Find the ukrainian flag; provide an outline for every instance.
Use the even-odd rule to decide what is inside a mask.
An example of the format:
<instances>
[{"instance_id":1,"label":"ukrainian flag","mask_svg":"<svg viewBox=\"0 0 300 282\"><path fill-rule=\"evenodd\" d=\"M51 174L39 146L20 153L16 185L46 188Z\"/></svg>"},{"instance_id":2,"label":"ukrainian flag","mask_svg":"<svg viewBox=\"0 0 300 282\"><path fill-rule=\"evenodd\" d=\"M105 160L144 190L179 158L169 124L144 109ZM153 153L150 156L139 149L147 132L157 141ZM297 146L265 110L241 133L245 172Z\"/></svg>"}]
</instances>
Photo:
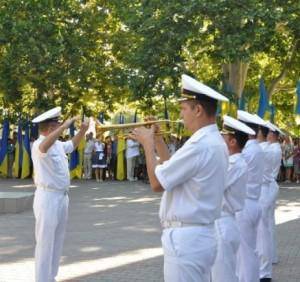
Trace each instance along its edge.
<instances>
[{"instance_id":1,"label":"ukrainian flag","mask_svg":"<svg viewBox=\"0 0 300 282\"><path fill-rule=\"evenodd\" d=\"M257 115L261 117L262 118L264 118L266 113L269 109L269 102L268 95L263 79L261 78L259 82L259 105L257 113Z\"/></svg>"},{"instance_id":2,"label":"ukrainian flag","mask_svg":"<svg viewBox=\"0 0 300 282\"><path fill-rule=\"evenodd\" d=\"M78 178L80 179L82 174L82 166L81 164L82 156L80 156L80 151L82 148L81 141L79 145L71 154L70 157L69 170L70 168L70 175L71 179ZM75 128L73 123L70 127L70 136L73 137L74 137L75 133Z\"/></svg>"},{"instance_id":3,"label":"ukrainian flag","mask_svg":"<svg viewBox=\"0 0 300 282\"><path fill-rule=\"evenodd\" d=\"M7 155L8 151L8 147L9 129L9 122L6 118L3 123L2 137L1 141L0 156L0 174L6 177L8 176L8 157Z\"/></svg>"},{"instance_id":4,"label":"ukrainian flag","mask_svg":"<svg viewBox=\"0 0 300 282\"><path fill-rule=\"evenodd\" d=\"M15 159L13 167L13 176L19 179L21 170L22 164L22 158L23 160L22 151L22 127L21 122L20 120L18 124L17 141L15 147Z\"/></svg>"},{"instance_id":5,"label":"ukrainian flag","mask_svg":"<svg viewBox=\"0 0 300 282\"><path fill-rule=\"evenodd\" d=\"M116 179L121 181L125 179L125 168L124 161L125 161L124 157L124 153L126 149L126 141L123 133L122 130L118 136L117 151L117 166ZM125 121L124 116L121 114L120 113L119 122L121 124L123 124Z\"/></svg>"},{"instance_id":6,"label":"ukrainian flag","mask_svg":"<svg viewBox=\"0 0 300 282\"><path fill-rule=\"evenodd\" d=\"M31 158L30 139L29 135L30 133L29 126L29 122L27 122L25 126L25 135L23 141L23 152L22 165L21 170L22 168L21 174L21 178L23 179L30 176Z\"/></svg>"}]
</instances>

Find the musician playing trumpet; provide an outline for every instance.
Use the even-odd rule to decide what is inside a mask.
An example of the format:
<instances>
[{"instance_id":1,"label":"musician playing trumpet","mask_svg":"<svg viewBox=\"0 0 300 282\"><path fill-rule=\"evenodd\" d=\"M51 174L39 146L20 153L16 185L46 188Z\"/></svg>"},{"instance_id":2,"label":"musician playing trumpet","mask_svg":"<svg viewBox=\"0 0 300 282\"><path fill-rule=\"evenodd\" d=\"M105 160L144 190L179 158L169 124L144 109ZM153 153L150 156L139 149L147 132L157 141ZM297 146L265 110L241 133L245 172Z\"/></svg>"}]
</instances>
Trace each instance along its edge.
<instances>
[{"instance_id":1,"label":"musician playing trumpet","mask_svg":"<svg viewBox=\"0 0 300 282\"><path fill-rule=\"evenodd\" d=\"M176 282L195 281L208 282L210 278L210 271L216 255L216 241L214 229L214 220L220 216L221 205L228 165L228 154L226 146L216 124L217 100L228 101L228 99L214 90L186 75L182 75L183 94L180 103L181 114L185 127L193 133L189 140L171 157L162 137L155 137L156 126L152 125L150 129L144 128L135 128L129 136L141 143L144 148L146 158L147 170L151 187L154 192L163 192L160 209L160 219L163 230L162 239L162 244L164 252L164 278L166 282ZM157 162L156 153L161 159Z\"/></svg>"}]
</instances>

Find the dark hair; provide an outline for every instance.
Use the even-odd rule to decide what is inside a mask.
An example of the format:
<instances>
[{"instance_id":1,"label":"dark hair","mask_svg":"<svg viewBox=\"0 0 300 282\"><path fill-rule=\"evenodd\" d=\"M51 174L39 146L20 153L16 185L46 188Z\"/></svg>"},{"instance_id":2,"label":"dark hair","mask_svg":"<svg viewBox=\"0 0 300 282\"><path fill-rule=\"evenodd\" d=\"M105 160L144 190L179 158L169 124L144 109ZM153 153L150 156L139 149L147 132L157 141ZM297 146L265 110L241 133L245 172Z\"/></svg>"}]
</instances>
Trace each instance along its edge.
<instances>
[{"instance_id":1,"label":"dark hair","mask_svg":"<svg viewBox=\"0 0 300 282\"><path fill-rule=\"evenodd\" d=\"M196 100L189 100L192 101L192 106L195 107L195 106L200 104L204 110L207 116L210 117L216 116L217 108L217 100L216 100L204 95L202 95L203 97L195 99Z\"/></svg>"},{"instance_id":2,"label":"dark hair","mask_svg":"<svg viewBox=\"0 0 300 282\"><path fill-rule=\"evenodd\" d=\"M232 136L236 139L238 145L241 150L243 149L245 145L248 140L248 136L247 134L240 131L236 131Z\"/></svg>"},{"instance_id":3,"label":"dark hair","mask_svg":"<svg viewBox=\"0 0 300 282\"><path fill-rule=\"evenodd\" d=\"M259 128L264 138L266 138L269 132L269 129L267 127L261 126Z\"/></svg>"},{"instance_id":4,"label":"dark hair","mask_svg":"<svg viewBox=\"0 0 300 282\"><path fill-rule=\"evenodd\" d=\"M255 131L256 134L255 135L256 138L259 128L259 126L257 124L246 122L244 122L245 124Z\"/></svg>"}]
</instances>

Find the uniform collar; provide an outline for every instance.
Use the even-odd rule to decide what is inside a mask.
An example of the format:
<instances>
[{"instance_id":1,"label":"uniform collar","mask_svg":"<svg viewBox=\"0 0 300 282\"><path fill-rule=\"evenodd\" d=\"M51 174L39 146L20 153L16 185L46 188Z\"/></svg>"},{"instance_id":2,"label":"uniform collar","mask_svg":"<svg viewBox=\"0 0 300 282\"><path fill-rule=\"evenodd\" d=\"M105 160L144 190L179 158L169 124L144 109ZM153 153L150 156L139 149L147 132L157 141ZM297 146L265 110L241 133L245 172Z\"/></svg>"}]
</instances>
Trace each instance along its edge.
<instances>
[{"instance_id":1,"label":"uniform collar","mask_svg":"<svg viewBox=\"0 0 300 282\"><path fill-rule=\"evenodd\" d=\"M39 137L39 139L43 140L47 137L44 135L40 134Z\"/></svg>"},{"instance_id":2,"label":"uniform collar","mask_svg":"<svg viewBox=\"0 0 300 282\"><path fill-rule=\"evenodd\" d=\"M190 137L189 142L191 143L196 142L203 136L210 133L218 131L218 128L216 124L210 124L212 125L205 126L199 129Z\"/></svg>"},{"instance_id":3,"label":"uniform collar","mask_svg":"<svg viewBox=\"0 0 300 282\"><path fill-rule=\"evenodd\" d=\"M258 144L258 141L255 139L249 139L246 143L244 148L245 148L254 144Z\"/></svg>"},{"instance_id":4,"label":"uniform collar","mask_svg":"<svg viewBox=\"0 0 300 282\"><path fill-rule=\"evenodd\" d=\"M242 153L236 153L234 154L229 156L229 163L232 163L230 164L234 163L240 158L241 154Z\"/></svg>"}]
</instances>

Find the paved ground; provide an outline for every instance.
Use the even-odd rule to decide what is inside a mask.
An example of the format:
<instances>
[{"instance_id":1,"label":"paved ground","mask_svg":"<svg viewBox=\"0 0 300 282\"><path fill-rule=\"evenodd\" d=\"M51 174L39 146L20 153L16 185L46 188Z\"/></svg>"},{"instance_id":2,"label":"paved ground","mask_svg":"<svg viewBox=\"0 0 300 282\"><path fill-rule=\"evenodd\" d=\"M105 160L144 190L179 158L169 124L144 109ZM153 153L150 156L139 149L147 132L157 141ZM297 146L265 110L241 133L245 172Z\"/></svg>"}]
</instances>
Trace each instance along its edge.
<instances>
[{"instance_id":1,"label":"paved ground","mask_svg":"<svg viewBox=\"0 0 300 282\"><path fill-rule=\"evenodd\" d=\"M70 191L70 217L65 246L58 281L94 281L116 281L120 282L137 281L155 282L163 281L162 268L163 259L160 244L160 229L157 215L160 199L160 195L151 192L149 186L139 182L134 183L120 182L108 182L99 184L92 181L75 181ZM20 214L0 215L0 282L33 282L34 220L32 210ZM300 280L300 187L286 186L281 188L276 215L280 263L274 268L276 282L295 282ZM33 191L34 187L30 181L0 180L0 191Z\"/></svg>"}]
</instances>

